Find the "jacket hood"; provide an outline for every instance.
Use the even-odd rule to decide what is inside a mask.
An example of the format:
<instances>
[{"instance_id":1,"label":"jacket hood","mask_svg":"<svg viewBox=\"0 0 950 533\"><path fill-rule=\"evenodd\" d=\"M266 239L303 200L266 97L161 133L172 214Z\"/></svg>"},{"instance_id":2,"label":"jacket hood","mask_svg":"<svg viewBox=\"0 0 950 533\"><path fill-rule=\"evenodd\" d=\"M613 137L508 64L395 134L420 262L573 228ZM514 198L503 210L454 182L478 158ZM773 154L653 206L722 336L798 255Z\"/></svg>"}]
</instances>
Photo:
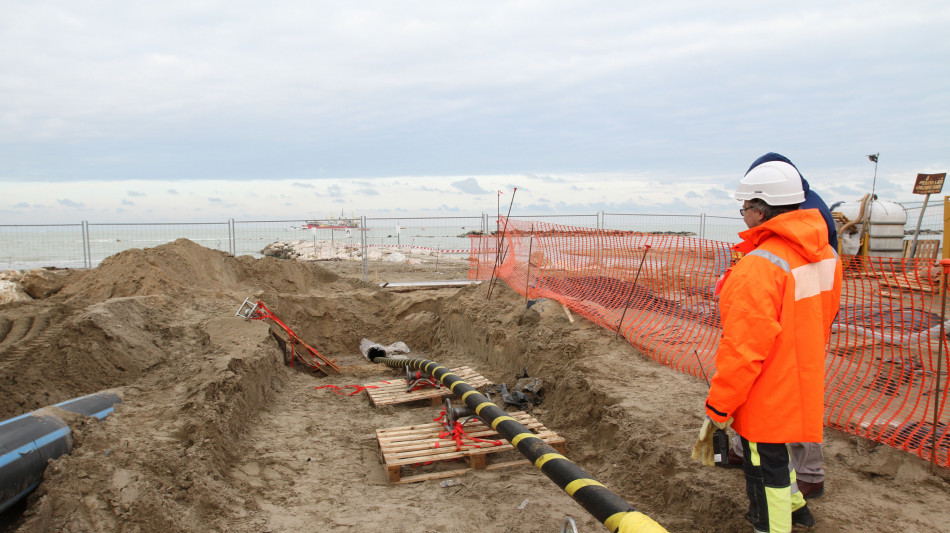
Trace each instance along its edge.
<instances>
[{"instance_id":1,"label":"jacket hood","mask_svg":"<svg viewBox=\"0 0 950 533\"><path fill-rule=\"evenodd\" d=\"M815 209L800 209L779 215L767 221L762 224L739 233L743 241L736 249L747 252L758 247L768 239L774 237L781 238L794 250L809 262L815 262L822 259L825 250L828 245L828 229L819 211Z\"/></svg>"}]
</instances>

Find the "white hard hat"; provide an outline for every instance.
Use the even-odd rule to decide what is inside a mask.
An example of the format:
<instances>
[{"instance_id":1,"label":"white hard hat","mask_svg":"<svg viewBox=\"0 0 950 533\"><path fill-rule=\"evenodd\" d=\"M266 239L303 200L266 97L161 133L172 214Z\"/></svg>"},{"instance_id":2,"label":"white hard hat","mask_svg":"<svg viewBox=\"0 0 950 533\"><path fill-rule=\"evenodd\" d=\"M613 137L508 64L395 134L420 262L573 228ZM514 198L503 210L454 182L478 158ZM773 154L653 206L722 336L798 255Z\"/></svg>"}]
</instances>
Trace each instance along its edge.
<instances>
[{"instance_id":1,"label":"white hard hat","mask_svg":"<svg viewBox=\"0 0 950 533\"><path fill-rule=\"evenodd\" d=\"M804 203L804 193L800 174L793 165L779 161L771 161L759 165L750 170L740 181L734 196L737 200L749 200L757 198L772 206L780 206Z\"/></svg>"}]
</instances>

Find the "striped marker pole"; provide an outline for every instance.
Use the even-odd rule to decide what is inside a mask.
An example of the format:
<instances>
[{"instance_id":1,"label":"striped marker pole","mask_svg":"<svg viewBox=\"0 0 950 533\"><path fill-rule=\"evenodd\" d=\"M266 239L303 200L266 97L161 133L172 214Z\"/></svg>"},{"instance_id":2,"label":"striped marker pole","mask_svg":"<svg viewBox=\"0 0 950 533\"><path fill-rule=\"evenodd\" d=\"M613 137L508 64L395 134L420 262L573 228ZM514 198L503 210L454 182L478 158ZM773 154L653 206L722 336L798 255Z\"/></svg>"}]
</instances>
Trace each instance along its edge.
<instances>
[{"instance_id":1,"label":"striped marker pole","mask_svg":"<svg viewBox=\"0 0 950 533\"><path fill-rule=\"evenodd\" d=\"M399 359L384 357L384 352L375 355L372 350L368 355L374 363L383 363L392 368L407 368L425 372L438 379L494 430L534 464L540 470L610 531L624 533L654 533L667 532L664 528L591 477L582 469L539 438L457 375L433 361L415 358Z\"/></svg>"}]
</instances>

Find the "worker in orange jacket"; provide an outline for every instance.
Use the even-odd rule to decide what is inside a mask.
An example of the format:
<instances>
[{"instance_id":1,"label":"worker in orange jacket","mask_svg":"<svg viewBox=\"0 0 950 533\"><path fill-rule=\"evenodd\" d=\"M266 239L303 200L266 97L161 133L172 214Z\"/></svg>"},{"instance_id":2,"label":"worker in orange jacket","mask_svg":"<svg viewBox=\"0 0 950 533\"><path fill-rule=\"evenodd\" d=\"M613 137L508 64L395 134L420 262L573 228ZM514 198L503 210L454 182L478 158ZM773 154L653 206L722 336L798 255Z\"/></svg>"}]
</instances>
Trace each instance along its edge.
<instances>
[{"instance_id":1,"label":"worker in orange jacket","mask_svg":"<svg viewBox=\"0 0 950 533\"><path fill-rule=\"evenodd\" d=\"M739 234L743 241L737 248L745 254L718 282L722 333L716 358L717 373L713 376L705 410L707 415L692 455L711 465L714 429L731 426L742 439L747 492L751 502L748 518L758 532L782 533L791 531L792 525L814 526L814 519L795 483L795 470L790 470L787 443L822 441L825 349L840 300L842 270L835 251L829 246L827 225L815 209L798 209L805 198L799 174L791 164L774 160L755 167L740 182L734 197L744 202L740 212L749 229Z\"/></svg>"},{"instance_id":2,"label":"worker in orange jacket","mask_svg":"<svg viewBox=\"0 0 950 533\"><path fill-rule=\"evenodd\" d=\"M824 493L824 486L823 451L821 443L805 442L801 443L789 443L790 464L796 471L796 477L795 484L805 499L821 497ZM818 209L828 228L828 235L829 243L833 249L838 250L838 243L836 226L828 206L820 196L814 191L796 166L802 181L803 189L805 196L805 201L800 205L800 209ZM735 435L728 456L727 468L741 468L743 452L740 436ZM782 155L774 152L770 152L758 158L751 165L747 173L760 164L772 161L782 161L795 166L789 159Z\"/></svg>"}]
</instances>

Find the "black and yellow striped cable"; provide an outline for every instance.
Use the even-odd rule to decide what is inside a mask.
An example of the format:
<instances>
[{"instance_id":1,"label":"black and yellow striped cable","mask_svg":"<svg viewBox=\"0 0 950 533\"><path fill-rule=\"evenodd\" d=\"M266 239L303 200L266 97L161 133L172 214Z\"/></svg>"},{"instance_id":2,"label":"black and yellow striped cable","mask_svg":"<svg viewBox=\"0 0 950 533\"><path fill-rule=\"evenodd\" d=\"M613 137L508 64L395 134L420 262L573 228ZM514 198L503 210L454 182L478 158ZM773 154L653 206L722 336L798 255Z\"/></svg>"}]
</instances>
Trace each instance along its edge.
<instances>
[{"instance_id":1,"label":"black and yellow striped cable","mask_svg":"<svg viewBox=\"0 0 950 533\"><path fill-rule=\"evenodd\" d=\"M383 363L393 368L408 368L424 372L438 379L493 429L533 463L541 471L599 521L611 532L628 533L654 533L667 532L664 528L588 475L585 471L551 447L470 385L444 367L433 361L415 358L388 358L383 351L370 350L369 356L374 363Z\"/></svg>"}]
</instances>

